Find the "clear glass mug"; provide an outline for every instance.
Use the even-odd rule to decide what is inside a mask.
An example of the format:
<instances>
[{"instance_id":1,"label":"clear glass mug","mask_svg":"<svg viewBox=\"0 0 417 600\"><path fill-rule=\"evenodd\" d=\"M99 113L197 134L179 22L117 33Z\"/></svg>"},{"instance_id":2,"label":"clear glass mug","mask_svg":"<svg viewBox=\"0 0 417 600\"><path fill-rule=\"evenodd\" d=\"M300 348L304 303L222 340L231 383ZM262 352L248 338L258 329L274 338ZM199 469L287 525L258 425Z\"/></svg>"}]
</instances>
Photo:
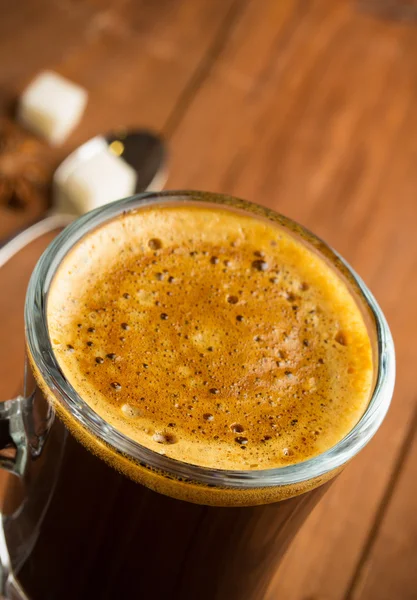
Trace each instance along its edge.
<instances>
[{"instance_id":1,"label":"clear glass mug","mask_svg":"<svg viewBox=\"0 0 417 600\"><path fill-rule=\"evenodd\" d=\"M281 556L301 524L336 474L365 446L378 429L388 409L392 396L395 374L394 346L386 320L371 293L343 259L322 241L291 220L258 205L225 196L198 192L144 193L92 211L68 226L47 248L33 272L26 297L25 314L27 353L24 393L17 398L0 404L0 466L12 473L2 501L2 525L0 529L0 592L8 599L42 599L140 597L211 600L262 600ZM168 203L204 203L246 213L258 219L272 220L321 254L346 282L363 311L373 345L376 368L373 395L365 414L351 432L333 448L305 462L276 469L243 471L214 470L179 462L140 446L107 424L88 406L65 379L52 352L46 318L46 304L51 280L69 249L94 228L126 210ZM83 442L96 449L91 453L64 428L64 420ZM107 464L117 463L117 471Z\"/></svg>"}]
</instances>

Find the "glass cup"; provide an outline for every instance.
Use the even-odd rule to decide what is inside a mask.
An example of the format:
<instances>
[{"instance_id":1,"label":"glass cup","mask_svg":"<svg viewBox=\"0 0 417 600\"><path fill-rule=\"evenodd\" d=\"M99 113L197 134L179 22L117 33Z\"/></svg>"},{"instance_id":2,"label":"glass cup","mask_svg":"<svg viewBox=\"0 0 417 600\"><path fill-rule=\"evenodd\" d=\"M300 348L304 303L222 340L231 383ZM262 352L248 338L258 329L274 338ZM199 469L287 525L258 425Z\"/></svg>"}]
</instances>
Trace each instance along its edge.
<instances>
[{"instance_id":1,"label":"glass cup","mask_svg":"<svg viewBox=\"0 0 417 600\"><path fill-rule=\"evenodd\" d=\"M68 226L47 248L33 272L26 297L25 314L27 357L23 395L0 404L0 465L11 474L2 503L2 526L0 530L0 591L6 598L38 600L138 598L193 600L262 600L282 555L297 530L335 476L366 445L378 429L388 409L393 391L395 372L394 346L387 323L373 296L344 260L322 241L296 223L268 209L235 198L200 192L143 193L94 210ZM51 348L46 317L46 304L51 281L69 250L93 229L127 210L174 203L216 205L231 211L242 211L256 219L272 221L321 255L343 278L362 309L372 343L376 368L372 398L363 417L344 439L323 454L294 465L264 470L234 471L201 467L159 455L124 436L94 412L64 377ZM68 433L63 423L77 436ZM117 463L117 470L108 465Z\"/></svg>"}]
</instances>

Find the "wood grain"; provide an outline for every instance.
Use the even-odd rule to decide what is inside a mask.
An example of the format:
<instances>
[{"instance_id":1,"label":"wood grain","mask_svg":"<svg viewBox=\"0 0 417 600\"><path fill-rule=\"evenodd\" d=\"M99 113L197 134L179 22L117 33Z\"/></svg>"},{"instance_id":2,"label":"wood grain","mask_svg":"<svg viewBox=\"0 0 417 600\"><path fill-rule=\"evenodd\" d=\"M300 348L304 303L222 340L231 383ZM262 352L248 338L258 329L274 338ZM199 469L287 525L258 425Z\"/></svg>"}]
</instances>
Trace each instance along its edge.
<instances>
[{"instance_id":1,"label":"wood grain","mask_svg":"<svg viewBox=\"0 0 417 600\"><path fill-rule=\"evenodd\" d=\"M40 68L53 68L89 88L90 102L82 123L65 146L56 151L55 162L89 136L126 124L156 128L169 136L172 156L169 187L206 189L238 195L279 210L317 232L345 256L374 291L392 327L397 350L398 382L391 412L376 438L346 469L310 517L283 562L271 586L267 600L406 600L416 597L414 566L417 549L417 534L412 499L415 494L416 444L414 437L415 395L417 271L417 135L417 23L392 21L359 11L355 2L330 0L288 1L201 0L120 2L60 0L54 4L43 0L13 4L0 0L0 61L0 110L7 111L11 102ZM2 290L17 284L16 295L1 299L0 311L3 340L0 361L1 394L15 394L22 342L20 322L16 315L23 301L23 281L31 267L29 258L9 270ZM23 272L21 284L12 279Z\"/></svg>"},{"instance_id":2,"label":"wood grain","mask_svg":"<svg viewBox=\"0 0 417 600\"><path fill-rule=\"evenodd\" d=\"M352 595L352 599L389 600L396 598L403 600L412 600L416 599L417 581L417 573L415 567L417 559L417 519L415 507L415 491L417 476L417 438L415 428L417 419L414 419L414 429L409 438L401 468L388 491L384 505L384 514L380 526L371 542L370 552L360 569Z\"/></svg>"}]
</instances>

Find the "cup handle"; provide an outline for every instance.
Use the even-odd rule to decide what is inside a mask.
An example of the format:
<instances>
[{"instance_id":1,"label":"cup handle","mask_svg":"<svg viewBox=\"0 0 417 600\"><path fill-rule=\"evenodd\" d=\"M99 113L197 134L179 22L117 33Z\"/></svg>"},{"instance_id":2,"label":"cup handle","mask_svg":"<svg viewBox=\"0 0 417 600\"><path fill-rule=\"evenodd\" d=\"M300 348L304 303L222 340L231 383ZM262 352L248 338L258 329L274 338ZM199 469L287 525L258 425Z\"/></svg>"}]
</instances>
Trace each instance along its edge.
<instances>
[{"instance_id":1,"label":"cup handle","mask_svg":"<svg viewBox=\"0 0 417 600\"><path fill-rule=\"evenodd\" d=\"M35 445L33 442L36 435L31 424L33 420L33 404L34 396L31 394L26 397L20 395L15 398L0 402L0 469L18 477L23 483L28 477L30 458L40 455L45 439L36 439ZM19 233L0 247L0 268L3 266L21 250L36 239L54 230L69 224L75 217L67 215L50 215ZM0 511L0 599L15 600L29 600L24 591L15 577L6 538L5 524L4 520L7 516L3 507Z\"/></svg>"},{"instance_id":2,"label":"cup handle","mask_svg":"<svg viewBox=\"0 0 417 600\"><path fill-rule=\"evenodd\" d=\"M0 403L0 468L5 470L18 476L23 477L27 463L28 451L28 441L23 416L23 412L28 410L27 401L23 396L18 396L17 398Z\"/></svg>"},{"instance_id":3,"label":"cup handle","mask_svg":"<svg viewBox=\"0 0 417 600\"><path fill-rule=\"evenodd\" d=\"M27 399L22 396L17 397L0 403L0 468L16 476L22 480L22 489L24 489L23 482L28 466L29 450L29 437L25 417L30 415L31 409L31 399ZM30 600L15 576L9 551L6 540L6 534L3 521L4 516L1 512L0 539L0 597L9 600Z\"/></svg>"},{"instance_id":4,"label":"cup handle","mask_svg":"<svg viewBox=\"0 0 417 600\"><path fill-rule=\"evenodd\" d=\"M27 463L28 451L28 440L23 419L23 415L25 400L22 396L18 396L17 398L5 401L0 404L0 468L19 477L23 478ZM0 526L0 588L2 595L1 597L10 600L28 600L27 596L16 579L14 575L6 542L4 528Z\"/></svg>"}]
</instances>

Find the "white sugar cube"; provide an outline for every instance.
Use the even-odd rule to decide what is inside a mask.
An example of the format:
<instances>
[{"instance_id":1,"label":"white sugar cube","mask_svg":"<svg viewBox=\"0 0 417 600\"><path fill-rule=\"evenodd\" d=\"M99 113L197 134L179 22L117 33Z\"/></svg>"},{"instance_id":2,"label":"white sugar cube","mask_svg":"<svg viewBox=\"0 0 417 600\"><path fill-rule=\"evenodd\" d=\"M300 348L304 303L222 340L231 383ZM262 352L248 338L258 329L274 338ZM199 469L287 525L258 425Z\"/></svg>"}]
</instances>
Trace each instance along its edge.
<instances>
[{"instance_id":1,"label":"white sugar cube","mask_svg":"<svg viewBox=\"0 0 417 600\"><path fill-rule=\"evenodd\" d=\"M104 138L100 136L96 136L80 146L67 157L58 167L53 176L53 196L54 206L58 211L67 213L76 212L75 208L71 211L71 206L68 201L66 194L66 181L75 170L83 163L87 161L100 151L108 150L108 144Z\"/></svg>"},{"instance_id":2,"label":"white sugar cube","mask_svg":"<svg viewBox=\"0 0 417 600\"><path fill-rule=\"evenodd\" d=\"M62 143L79 121L84 111L88 96L87 91L78 85L53 72L45 71L37 76L26 89L19 100L18 113L18 120L27 128L45 139L53 145Z\"/></svg>"},{"instance_id":3,"label":"white sugar cube","mask_svg":"<svg viewBox=\"0 0 417 600\"><path fill-rule=\"evenodd\" d=\"M55 182L55 192L58 199L58 210L62 212L80 215L93 209L112 201L132 195L135 190L137 178L136 171L125 161L106 148L96 152L89 158L78 164L67 177L58 177Z\"/></svg>"}]
</instances>

